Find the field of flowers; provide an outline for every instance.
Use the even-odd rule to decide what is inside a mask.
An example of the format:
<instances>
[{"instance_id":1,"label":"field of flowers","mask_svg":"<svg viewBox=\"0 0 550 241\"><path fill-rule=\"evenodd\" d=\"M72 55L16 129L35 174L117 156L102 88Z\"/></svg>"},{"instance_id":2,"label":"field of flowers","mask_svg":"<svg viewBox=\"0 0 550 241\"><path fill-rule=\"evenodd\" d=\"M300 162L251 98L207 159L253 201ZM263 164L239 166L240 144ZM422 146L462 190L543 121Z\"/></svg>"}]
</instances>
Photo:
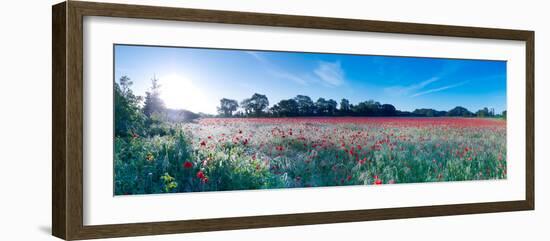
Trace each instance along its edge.
<instances>
[{"instance_id":1,"label":"field of flowers","mask_svg":"<svg viewBox=\"0 0 550 241\"><path fill-rule=\"evenodd\" d=\"M194 123L170 124L165 134L149 137L115 138L115 194L120 195L154 193L260 189L351 185L369 185L498 179L506 179L506 121L501 119L479 118L420 118L320 117L316 118L206 118Z\"/></svg>"}]
</instances>

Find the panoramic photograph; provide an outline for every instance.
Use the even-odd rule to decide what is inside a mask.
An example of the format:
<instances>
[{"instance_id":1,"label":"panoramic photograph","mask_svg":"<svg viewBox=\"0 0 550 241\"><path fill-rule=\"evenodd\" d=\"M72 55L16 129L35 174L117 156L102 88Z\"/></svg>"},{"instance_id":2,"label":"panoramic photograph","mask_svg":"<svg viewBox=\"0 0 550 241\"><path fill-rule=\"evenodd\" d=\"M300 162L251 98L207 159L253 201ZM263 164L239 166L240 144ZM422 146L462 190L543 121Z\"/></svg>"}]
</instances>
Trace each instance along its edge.
<instances>
[{"instance_id":1,"label":"panoramic photograph","mask_svg":"<svg viewBox=\"0 0 550 241\"><path fill-rule=\"evenodd\" d=\"M113 103L114 195L124 195L321 187L360 185L369 186L443 182L498 180L507 178L506 151L506 61L318 53L129 45L116 44L114 48Z\"/></svg>"}]
</instances>

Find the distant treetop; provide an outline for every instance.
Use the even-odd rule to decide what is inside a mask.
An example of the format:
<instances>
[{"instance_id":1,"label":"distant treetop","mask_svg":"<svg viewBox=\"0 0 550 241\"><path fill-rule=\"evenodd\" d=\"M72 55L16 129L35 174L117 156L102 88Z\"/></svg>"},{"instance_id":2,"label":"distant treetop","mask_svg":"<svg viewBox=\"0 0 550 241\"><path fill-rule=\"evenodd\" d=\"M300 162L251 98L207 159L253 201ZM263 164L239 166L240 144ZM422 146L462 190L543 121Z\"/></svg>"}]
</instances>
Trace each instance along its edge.
<instances>
[{"instance_id":1,"label":"distant treetop","mask_svg":"<svg viewBox=\"0 0 550 241\"><path fill-rule=\"evenodd\" d=\"M382 104L378 101L370 100L352 104L347 99L342 98L339 103L335 100L331 99L319 98L314 102L309 96L303 95L298 95L294 98L281 100L270 108L268 98L266 95L255 93L252 97L242 100L239 105L237 100L222 98L218 109L219 117L299 117L322 116L387 116L420 117L442 117L446 116L451 117L505 117L505 111L501 114L495 114L493 110L486 107L474 113L462 106L458 106L448 111L440 111L433 109L426 108L416 109L413 112L397 110L392 104Z\"/></svg>"}]
</instances>

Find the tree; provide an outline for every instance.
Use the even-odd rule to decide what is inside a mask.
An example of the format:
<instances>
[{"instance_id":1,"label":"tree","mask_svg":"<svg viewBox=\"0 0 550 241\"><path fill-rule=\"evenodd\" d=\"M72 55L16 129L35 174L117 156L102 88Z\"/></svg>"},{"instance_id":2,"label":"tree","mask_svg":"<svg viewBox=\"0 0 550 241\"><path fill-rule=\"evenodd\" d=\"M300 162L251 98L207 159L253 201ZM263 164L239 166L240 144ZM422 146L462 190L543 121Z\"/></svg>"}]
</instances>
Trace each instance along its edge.
<instances>
[{"instance_id":1,"label":"tree","mask_svg":"<svg viewBox=\"0 0 550 241\"><path fill-rule=\"evenodd\" d=\"M160 84L158 84L158 79L154 76L152 80L151 78L151 86L150 90L146 92L146 95L144 104L143 111L146 116L150 118L156 113L158 115L163 113L165 109L165 105L163 101L160 97Z\"/></svg>"},{"instance_id":2,"label":"tree","mask_svg":"<svg viewBox=\"0 0 550 241\"><path fill-rule=\"evenodd\" d=\"M378 102L373 100L367 100L369 101L364 101L357 104L352 111L354 111L356 115L363 116L378 116L382 115L381 106L382 105Z\"/></svg>"},{"instance_id":3,"label":"tree","mask_svg":"<svg viewBox=\"0 0 550 241\"><path fill-rule=\"evenodd\" d=\"M380 112L381 106L380 102L374 101L375 100L370 100L366 102L367 104L368 113L370 113L370 115L376 116L380 115Z\"/></svg>"},{"instance_id":4,"label":"tree","mask_svg":"<svg viewBox=\"0 0 550 241\"><path fill-rule=\"evenodd\" d=\"M135 96L130 88L133 83L128 76L123 76L119 79L119 83L114 82L114 103L115 101L114 110L115 136L128 136L136 134L143 134L145 117L141 112L139 106L142 100L141 96Z\"/></svg>"},{"instance_id":5,"label":"tree","mask_svg":"<svg viewBox=\"0 0 550 241\"><path fill-rule=\"evenodd\" d=\"M353 106L352 112L353 111L355 115L362 116L367 115L368 109L367 104L364 102L360 102Z\"/></svg>"},{"instance_id":6,"label":"tree","mask_svg":"<svg viewBox=\"0 0 550 241\"><path fill-rule=\"evenodd\" d=\"M359 115L358 110L357 104L353 105L355 104L350 104L350 116L357 116Z\"/></svg>"},{"instance_id":7,"label":"tree","mask_svg":"<svg viewBox=\"0 0 550 241\"><path fill-rule=\"evenodd\" d=\"M415 116L430 117L435 117L437 111L434 109L429 109L424 108L420 109L416 109L411 113L414 114Z\"/></svg>"},{"instance_id":8,"label":"tree","mask_svg":"<svg viewBox=\"0 0 550 241\"><path fill-rule=\"evenodd\" d=\"M290 99L286 100L282 100L271 109L277 112L277 116L284 117L289 117L298 116L299 114L299 106L298 102L294 99Z\"/></svg>"},{"instance_id":9,"label":"tree","mask_svg":"<svg viewBox=\"0 0 550 241\"><path fill-rule=\"evenodd\" d=\"M323 98L318 98L318 99L315 104L315 113L318 115L322 116L327 114L328 112L328 102Z\"/></svg>"},{"instance_id":10,"label":"tree","mask_svg":"<svg viewBox=\"0 0 550 241\"><path fill-rule=\"evenodd\" d=\"M129 93L132 94L130 88L133 83L128 76L123 76L119 78L120 88L121 94L125 96L125 97L128 96Z\"/></svg>"},{"instance_id":11,"label":"tree","mask_svg":"<svg viewBox=\"0 0 550 241\"><path fill-rule=\"evenodd\" d=\"M396 114L396 109L393 105L389 104L383 104L381 107L381 115L384 116L395 116Z\"/></svg>"},{"instance_id":12,"label":"tree","mask_svg":"<svg viewBox=\"0 0 550 241\"><path fill-rule=\"evenodd\" d=\"M281 109L278 104L276 104L270 108L269 111L272 117L281 117Z\"/></svg>"},{"instance_id":13,"label":"tree","mask_svg":"<svg viewBox=\"0 0 550 241\"><path fill-rule=\"evenodd\" d=\"M327 115L330 116L334 116L337 110L337 102L335 100L331 99L330 99L326 102L327 108Z\"/></svg>"},{"instance_id":14,"label":"tree","mask_svg":"<svg viewBox=\"0 0 550 241\"><path fill-rule=\"evenodd\" d=\"M340 113L344 114L348 114L350 111L350 105L349 100L348 100L344 98L342 100L341 98L340 105Z\"/></svg>"},{"instance_id":15,"label":"tree","mask_svg":"<svg viewBox=\"0 0 550 241\"><path fill-rule=\"evenodd\" d=\"M218 108L218 113L226 117L231 117L234 111L236 111L238 107L239 106L237 101L232 99L222 98L220 101L220 105Z\"/></svg>"},{"instance_id":16,"label":"tree","mask_svg":"<svg viewBox=\"0 0 550 241\"><path fill-rule=\"evenodd\" d=\"M252 108L251 100L248 98L241 101L240 106L242 108L243 112L242 112L244 116L250 116L253 111L253 106Z\"/></svg>"},{"instance_id":17,"label":"tree","mask_svg":"<svg viewBox=\"0 0 550 241\"><path fill-rule=\"evenodd\" d=\"M490 117L491 115L491 114L488 108L486 107L484 107L484 108L477 111L476 114L477 117Z\"/></svg>"},{"instance_id":18,"label":"tree","mask_svg":"<svg viewBox=\"0 0 550 241\"><path fill-rule=\"evenodd\" d=\"M465 108L460 106L458 106L452 109L447 112L447 116L451 116L468 117L472 117L474 114Z\"/></svg>"},{"instance_id":19,"label":"tree","mask_svg":"<svg viewBox=\"0 0 550 241\"><path fill-rule=\"evenodd\" d=\"M304 116L310 116L314 114L315 107L315 103L313 102L309 96L301 95L297 95L294 99L296 102L298 106L298 111L299 115Z\"/></svg>"},{"instance_id":20,"label":"tree","mask_svg":"<svg viewBox=\"0 0 550 241\"><path fill-rule=\"evenodd\" d=\"M505 120L507 117L507 112L505 109L502 113L502 116Z\"/></svg>"},{"instance_id":21,"label":"tree","mask_svg":"<svg viewBox=\"0 0 550 241\"><path fill-rule=\"evenodd\" d=\"M264 111L266 110L269 105L269 103L268 98L264 95L256 93L250 98L246 99L241 102L241 106L245 111L247 115L251 115L252 114L257 117L261 116Z\"/></svg>"}]
</instances>

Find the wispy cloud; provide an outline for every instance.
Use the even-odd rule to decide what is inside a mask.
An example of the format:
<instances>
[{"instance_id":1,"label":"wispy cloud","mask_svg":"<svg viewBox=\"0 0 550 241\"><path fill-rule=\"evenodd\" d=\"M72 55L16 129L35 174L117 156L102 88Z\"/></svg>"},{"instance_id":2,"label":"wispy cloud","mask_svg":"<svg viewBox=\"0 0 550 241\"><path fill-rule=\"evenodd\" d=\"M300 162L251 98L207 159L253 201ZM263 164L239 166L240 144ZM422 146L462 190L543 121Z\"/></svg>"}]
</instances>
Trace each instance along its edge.
<instances>
[{"instance_id":1,"label":"wispy cloud","mask_svg":"<svg viewBox=\"0 0 550 241\"><path fill-rule=\"evenodd\" d=\"M281 71L276 71L271 69L267 71L272 74L274 76L279 78L286 79L293 81L301 85L305 85L304 86L308 85L308 81L304 78L287 72Z\"/></svg>"},{"instance_id":2,"label":"wispy cloud","mask_svg":"<svg viewBox=\"0 0 550 241\"><path fill-rule=\"evenodd\" d=\"M321 83L328 87L334 87L339 86L345 83L345 75L340 62L333 62L319 61L316 68L301 74L297 74L282 70L279 68L260 53L251 51L247 51L245 52L261 63L268 73L277 78L290 80L298 84L305 86L309 85L311 83Z\"/></svg>"},{"instance_id":3,"label":"wispy cloud","mask_svg":"<svg viewBox=\"0 0 550 241\"><path fill-rule=\"evenodd\" d=\"M455 84L426 90L425 88L430 86L435 83L440 81L440 80L444 79L460 70L461 66L460 64L455 63L453 64L447 64L443 65L438 73L434 74L431 78L406 86L392 86L384 88L384 92L389 95L396 96L403 96L414 97L451 88L456 87L466 83Z\"/></svg>"},{"instance_id":4,"label":"wispy cloud","mask_svg":"<svg viewBox=\"0 0 550 241\"><path fill-rule=\"evenodd\" d=\"M318 67L314 70L314 74L322 80L324 84L335 87L344 84L345 81L344 76L344 72L339 61L335 62L330 62L320 61Z\"/></svg>"},{"instance_id":5,"label":"wispy cloud","mask_svg":"<svg viewBox=\"0 0 550 241\"><path fill-rule=\"evenodd\" d=\"M273 64L266 58L260 54L256 52L248 51L244 52L248 54L257 60L262 63L268 72L269 73L275 77L285 79L287 79L304 86L308 84L308 81L304 78L298 75L281 70L278 68Z\"/></svg>"},{"instance_id":6,"label":"wispy cloud","mask_svg":"<svg viewBox=\"0 0 550 241\"><path fill-rule=\"evenodd\" d=\"M430 89L413 94L411 97L416 97L431 93L433 93L449 89L461 86L467 83L468 83L468 81L465 81L458 83L441 87Z\"/></svg>"},{"instance_id":7,"label":"wispy cloud","mask_svg":"<svg viewBox=\"0 0 550 241\"><path fill-rule=\"evenodd\" d=\"M406 86L392 86L385 88L384 89L385 93L394 96L400 96L409 95L422 89L430 84L435 82L439 80L441 78L437 77L432 77L432 78L419 82Z\"/></svg>"}]
</instances>

